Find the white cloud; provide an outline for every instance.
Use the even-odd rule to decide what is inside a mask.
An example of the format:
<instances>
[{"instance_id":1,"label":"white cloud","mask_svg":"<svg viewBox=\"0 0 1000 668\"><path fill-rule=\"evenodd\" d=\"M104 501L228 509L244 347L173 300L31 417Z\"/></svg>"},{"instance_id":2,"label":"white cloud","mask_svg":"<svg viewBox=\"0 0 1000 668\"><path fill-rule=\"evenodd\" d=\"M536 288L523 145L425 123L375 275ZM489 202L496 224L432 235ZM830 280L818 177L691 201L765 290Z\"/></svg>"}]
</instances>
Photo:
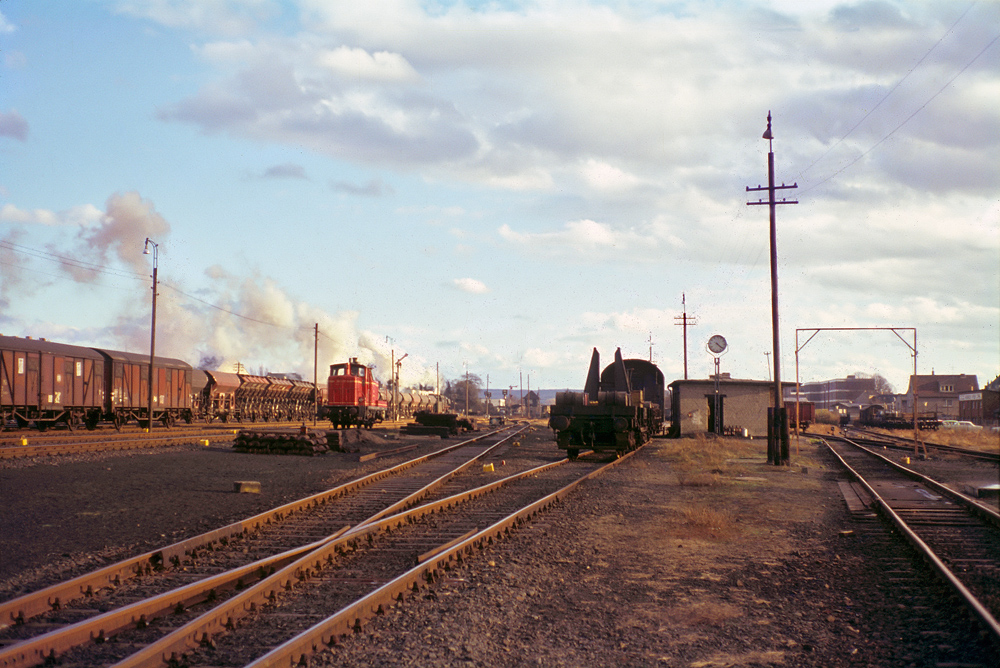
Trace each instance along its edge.
<instances>
[{"instance_id":1,"label":"white cloud","mask_svg":"<svg viewBox=\"0 0 1000 668\"><path fill-rule=\"evenodd\" d=\"M606 191L621 191L630 189L641 183L637 177L609 164L592 159L588 159L580 170L586 184L595 189Z\"/></svg>"},{"instance_id":2,"label":"white cloud","mask_svg":"<svg viewBox=\"0 0 1000 668\"><path fill-rule=\"evenodd\" d=\"M0 222L19 224L52 226L69 225L84 227L96 226L102 219L105 213L93 205L88 204L75 206L62 212L55 212L45 209L23 210L9 203L0 208Z\"/></svg>"},{"instance_id":3,"label":"white cloud","mask_svg":"<svg viewBox=\"0 0 1000 668\"><path fill-rule=\"evenodd\" d=\"M9 22L2 12L0 12L0 34L8 33L12 33L18 28Z\"/></svg>"},{"instance_id":4,"label":"white cloud","mask_svg":"<svg viewBox=\"0 0 1000 668\"><path fill-rule=\"evenodd\" d=\"M451 285L461 291L472 294L484 294L489 292L489 288L481 281L471 278L459 278L451 280Z\"/></svg>"},{"instance_id":5,"label":"white cloud","mask_svg":"<svg viewBox=\"0 0 1000 668\"><path fill-rule=\"evenodd\" d=\"M249 31L261 22L276 15L280 10L279 5L272 0L118 0L118 12L151 20L171 28L181 28L202 30L208 32L221 32L225 34L241 34Z\"/></svg>"},{"instance_id":6,"label":"white cloud","mask_svg":"<svg viewBox=\"0 0 1000 668\"><path fill-rule=\"evenodd\" d=\"M419 80L419 76L410 64L400 54L381 51L370 54L364 49L342 46L335 49L319 53L317 59L321 66L339 75L364 80L390 82L409 82Z\"/></svg>"}]
</instances>

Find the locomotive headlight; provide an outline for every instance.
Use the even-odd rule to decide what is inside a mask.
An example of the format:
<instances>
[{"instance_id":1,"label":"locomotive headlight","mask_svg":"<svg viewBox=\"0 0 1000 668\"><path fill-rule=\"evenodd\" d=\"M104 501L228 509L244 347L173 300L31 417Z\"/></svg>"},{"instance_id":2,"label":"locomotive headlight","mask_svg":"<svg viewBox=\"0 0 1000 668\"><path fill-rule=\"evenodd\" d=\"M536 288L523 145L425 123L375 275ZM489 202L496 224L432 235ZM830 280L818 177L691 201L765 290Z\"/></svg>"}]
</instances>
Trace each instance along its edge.
<instances>
[{"instance_id":1,"label":"locomotive headlight","mask_svg":"<svg viewBox=\"0 0 1000 668\"><path fill-rule=\"evenodd\" d=\"M616 417L613 421L613 427L616 432L623 432L627 430L628 426L628 422L625 418L621 417Z\"/></svg>"},{"instance_id":2,"label":"locomotive headlight","mask_svg":"<svg viewBox=\"0 0 1000 668\"><path fill-rule=\"evenodd\" d=\"M565 416L552 416L550 423L553 429L557 431L562 431L567 429L570 424L570 420Z\"/></svg>"}]
</instances>

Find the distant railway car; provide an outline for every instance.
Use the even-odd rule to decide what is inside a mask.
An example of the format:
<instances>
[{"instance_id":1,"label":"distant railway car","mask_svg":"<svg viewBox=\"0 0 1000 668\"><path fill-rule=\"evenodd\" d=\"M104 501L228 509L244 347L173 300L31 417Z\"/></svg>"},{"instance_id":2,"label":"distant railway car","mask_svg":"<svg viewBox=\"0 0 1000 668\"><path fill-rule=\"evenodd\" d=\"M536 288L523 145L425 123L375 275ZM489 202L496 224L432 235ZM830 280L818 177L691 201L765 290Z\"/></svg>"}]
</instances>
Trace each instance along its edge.
<instances>
[{"instance_id":1,"label":"distant railway car","mask_svg":"<svg viewBox=\"0 0 1000 668\"><path fill-rule=\"evenodd\" d=\"M809 425L815 422L815 406L814 402L804 401L786 401L785 406L789 422L793 426L797 415L798 417L799 428L802 430L808 429Z\"/></svg>"},{"instance_id":2,"label":"distant railway car","mask_svg":"<svg viewBox=\"0 0 1000 668\"><path fill-rule=\"evenodd\" d=\"M328 381L326 402L319 416L330 420L334 427L363 426L370 429L375 423L383 421L386 417L388 405L380 394L381 385L373 374L373 368L358 362L357 358L351 358L348 363L331 364Z\"/></svg>"},{"instance_id":3,"label":"distant railway car","mask_svg":"<svg viewBox=\"0 0 1000 668\"><path fill-rule=\"evenodd\" d=\"M615 451L620 454L635 449L662 431L665 383L662 372L651 362L637 359L623 360L620 349L616 350L615 361L601 372L599 352L594 348L584 392L557 392L555 404L551 410L549 425L554 431L558 447L567 451L567 455L571 460L577 457L581 449L600 451Z\"/></svg>"},{"instance_id":4,"label":"distant railway car","mask_svg":"<svg viewBox=\"0 0 1000 668\"><path fill-rule=\"evenodd\" d=\"M0 427L14 421L21 429L33 423L36 428L43 430L61 423L72 429L85 424L94 428L104 412L105 396L104 357L94 349L51 342L41 339L0 336Z\"/></svg>"},{"instance_id":5,"label":"distant railway car","mask_svg":"<svg viewBox=\"0 0 1000 668\"><path fill-rule=\"evenodd\" d=\"M144 426L148 426L149 414L149 355L100 349L95 349L104 359L104 383L107 390L104 419L109 420L118 428L134 419ZM193 368L182 360L157 357L154 362L152 409L152 419L169 426L179 419L192 420L191 393Z\"/></svg>"},{"instance_id":6,"label":"distant railway car","mask_svg":"<svg viewBox=\"0 0 1000 668\"><path fill-rule=\"evenodd\" d=\"M913 415L890 412L880 405L874 404L861 409L858 422L861 426L879 428L891 430L900 429L913 429ZM931 413L917 414L917 425L920 430L936 430L942 424L935 413Z\"/></svg>"}]
</instances>

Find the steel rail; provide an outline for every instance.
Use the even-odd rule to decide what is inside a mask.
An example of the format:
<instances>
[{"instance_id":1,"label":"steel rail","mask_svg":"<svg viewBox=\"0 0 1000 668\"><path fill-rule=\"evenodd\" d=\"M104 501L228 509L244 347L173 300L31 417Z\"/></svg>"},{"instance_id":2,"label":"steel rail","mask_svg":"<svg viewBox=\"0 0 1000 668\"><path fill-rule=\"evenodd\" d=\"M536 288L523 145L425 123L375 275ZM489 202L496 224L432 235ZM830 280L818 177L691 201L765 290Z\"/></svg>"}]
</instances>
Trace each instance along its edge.
<instances>
[{"instance_id":1,"label":"steel rail","mask_svg":"<svg viewBox=\"0 0 1000 668\"><path fill-rule=\"evenodd\" d=\"M851 475L855 477L877 504L880 510L903 535L933 569L953 590L972 613L983 625L995 643L1000 644L1000 623L984 605L974 596L937 555L910 527L875 490L872 485L844 460L825 439L822 439L830 451ZM881 456L853 443L851 444L884 460ZM850 443L849 439L842 440Z\"/></svg>"},{"instance_id":2,"label":"steel rail","mask_svg":"<svg viewBox=\"0 0 1000 668\"><path fill-rule=\"evenodd\" d=\"M257 606L275 601L279 591L289 591L297 584L307 580L320 573L345 546L382 532L388 532L402 527L421 517L440 512L479 497L516 481L568 463L567 458L515 474L488 484L366 524L353 527L345 533L241 592L223 603L116 664L112 668L156 668L177 663L187 651L211 642L212 638L234 627L237 622L256 611ZM422 563L441 554L440 547L417 557Z\"/></svg>"},{"instance_id":3,"label":"steel rail","mask_svg":"<svg viewBox=\"0 0 1000 668\"><path fill-rule=\"evenodd\" d=\"M922 444L926 447L943 452L996 463L1000 463L1000 452L992 452L924 441ZM869 430L852 427L851 430L863 435L868 440L875 441L884 446L898 449L913 450L914 440L902 437L880 433Z\"/></svg>"},{"instance_id":4,"label":"steel rail","mask_svg":"<svg viewBox=\"0 0 1000 668\"><path fill-rule=\"evenodd\" d=\"M245 668L270 668L307 665L311 656L325 648L335 646L340 638L360 630L363 623L376 616L384 613L386 608L412 595L417 595L422 587L432 584L444 570L449 570L452 562L462 563L477 548L481 549L501 539L517 527L564 498L583 482L600 474L631 457L642 448L638 448L511 514L465 540L441 552L429 561L418 565L300 634L280 645L249 664Z\"/></svg>"},{"instance_id":5,"label":"steel rail","mask_svg":"<svg viewBox=\"0 0 1000 668\"><path fill-rule=\"evenodd\" d=\"M285 576L284 588L291 588L287 573L298 571L297 560L329 544L328 555L354 538L347 536L350 527L345 527L331 536L201 580L138 602L87 619L60 629L16 643L0 650L0 668L20 668L54 660L63 652L94 640L101 640L127 627L141 627L154 617L207 600L210 592L218 592L243 586L257 574L273 573L242 593L252 593L264 584L279 581ZM319 503L318 498L340 491L348 492L386 477L385 472L403 468L405 463L365 478L363 484L353 481L334 489L290 504L185 542L190 542L265 516L278 520L287 513ZM389 508L415 503L430 494L448 479L466 469L473 463L528 427L522 427L466 462L414 492ZM502 431L497 430L411 461L427 461ZM385 515L382 511L354 526L351 537L361 528L376 521ZM161 552L173 549L174 554L166 553L163 560L182 554L179 543ZM269 601L275 595L272 588L266 597Z\"/></svg>"},{"instance_id":6,"label":"steel rail","mask_svg":"<svg viewBox=\"0 0 1000 668\"><path fill-rule=\"evenodd\" d=\"M30 618L66 604L71 601L91 596L102 588L118 586L122 580L162 569L169 563L176 563L185 555L197 549L233 536L251 532L264 525L280 521L291 514L320 504L347 494L479 440L505 430L496 430L449 446L329 489L179 542L129 558L74 578L4 602L0 602L0 628L13 624L23 623Z\"/></svg>"},{"instance_id":7,"label":"steel rail","mask_svg":"<svg viewBox=\"0 0 1000 668\"><path fill-rule=\"evenodd\" d=\"M961 505L981 519L1000 528L1000 512L989 506L952 488L947 485L892 460L848 438L827 437L831 440L842 440L880 460L892 468L913 480L920 483L949 498Z\"/></svg>"}]
</instances>

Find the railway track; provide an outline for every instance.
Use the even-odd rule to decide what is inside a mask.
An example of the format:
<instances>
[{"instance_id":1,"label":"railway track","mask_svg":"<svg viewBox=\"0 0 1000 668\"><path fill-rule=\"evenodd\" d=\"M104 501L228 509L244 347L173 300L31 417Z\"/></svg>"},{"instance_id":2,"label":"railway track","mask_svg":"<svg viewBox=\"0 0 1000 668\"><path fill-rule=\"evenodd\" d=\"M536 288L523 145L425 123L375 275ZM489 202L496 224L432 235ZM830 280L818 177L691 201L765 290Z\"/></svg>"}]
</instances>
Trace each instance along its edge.
<instances>
[{"instance_id":1,"label":"railway track","mask_svg":"<svg viewBox=\"0 0 1000 668\"><path fill-rule=\"evenodd\" d=\"M105 430L85 431L62 431L42 433L35 431L4 432L0 440L0 460L7 459L140 449L195 443L206 445L231 442L236 434L242 431L276 431L300 429L302 422L261 423L204 425L176 425L171 428L154 428L152 434L137 428L129 428L118 431ZM324 420L316 430L321 431L332 430Z\"/></svg>"},{"instance_id":2,"label":"railway track","mask_svg":"<svg viewBox=\"0 0 1000 668\"><path fill-rule=\"evenodd\" d=\"M912 615L912 624L928 637L940 636L938 665L966 665L961 655L962 649L986 642L992 644L993 657L1000 656L1000 533L1000 515L997 511L946 486L896 463L874 451L846 438L825 437L824 441L854 480L840 485L862 537L871 544L875 557L884 561L887 585L904 590L907 603L900 605L899 614ZM915 565L891 546L895 542L885 530L885 522L911 545L924 563ZM957 601L967 614L948 614L947 600ZM923 572L934 572L935 582L927 582ZM934 592L944 586L949 596ZM880 515L884 522L877 522L874 513Z\"/></svg>"},{"instance_id":3,"label":"railway track","mask_svg":"<svg viewBox=\"0 0 1000 668\"><path fill-rule=\"evenodd\" d=\"M0 623L8 624L1 639L0 666L29 666L59 658L83 665L108 664L156 640L137 640L131 636L163 635L162 619L171 627L194 623L186 631L168 634L167 651L153 647L139 665L162 665L163 657L186 652L234 625L245 615L257 612L325 567L335 574L320 581L345 586L348 599L357 587L370 588L385 580L387 568L403 572L414 563L461 557L462 551L446 552L456 541L468 543L463 549L494 540L492 536L475 532L511 509L539 496L538 487L517 481L545 479L546 489L563 486L564 480L550 471L554 465L509 476L504 481L469 492L467 488L478 477L461 474L483 457L508 447L518 431L509 430L503 435L474 439L204 535L0 605ZM519 484L523 488L512 496L507 491L490 495L496 508L476 510L453 521L441 522L442 512L477 498L496 487ZM184 621L205 608L218 611L207 620ZM369 553L380 543L388 544L373 558L354 556ZM397 539L401 529L410 531L410 537ZM97 652L88 658L74 656L80 652ZM423 500L423 506L403 511ZM342 561L363 565L343 566ZM579 466L571 475L579 478Z\"/></svg>"},{"instance_id":4,"label":"railway track","mask_svg":"<svg viewBox=\"0 0 1000 668\"><path fill-rule=\"evenodd\" d=\"M885 434L864 429L851 428L849 433L857 434L853 440L883 447L900 450L915 452L919 447L913 439L909 438ZM1000 463L1000 451L993 452L943 444L939 444L929 441L921 441L924 447L944 453L995 463Z\"/></svg>"}]
</instances>

